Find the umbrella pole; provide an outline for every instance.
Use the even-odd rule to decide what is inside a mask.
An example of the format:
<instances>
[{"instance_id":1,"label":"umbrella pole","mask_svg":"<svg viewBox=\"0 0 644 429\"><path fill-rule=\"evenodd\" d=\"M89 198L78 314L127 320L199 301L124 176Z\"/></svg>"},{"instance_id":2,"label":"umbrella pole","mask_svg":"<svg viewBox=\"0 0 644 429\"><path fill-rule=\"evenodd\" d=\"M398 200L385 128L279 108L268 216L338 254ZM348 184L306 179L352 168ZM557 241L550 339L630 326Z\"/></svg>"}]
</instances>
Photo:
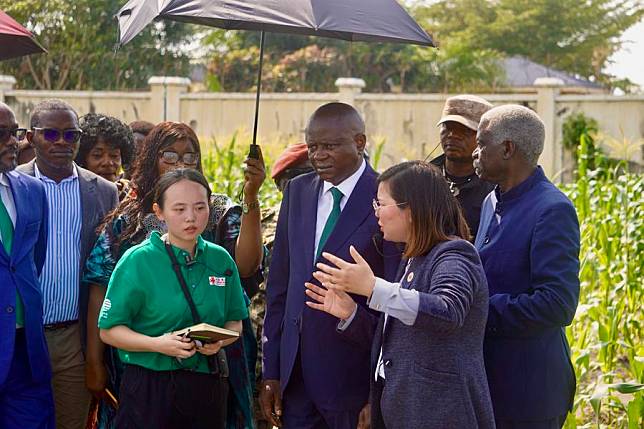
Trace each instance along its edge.
<instances>
[{"instance_id":1,"label":"umbrella pole","mask_svg":"<svg viewBox=\"0 0 644 429\"><path fill-rule=\"evenodd\" d=\"M265 32L261 30L260 43L260 48L259 67L258 74L256 95L255 108L254 126L253 133L253 138L252 143L256 145L257 137L258 125L259 105L261 89L261 85L263 64L264 47L265 37Z\"/></svg>"}]
</instances>

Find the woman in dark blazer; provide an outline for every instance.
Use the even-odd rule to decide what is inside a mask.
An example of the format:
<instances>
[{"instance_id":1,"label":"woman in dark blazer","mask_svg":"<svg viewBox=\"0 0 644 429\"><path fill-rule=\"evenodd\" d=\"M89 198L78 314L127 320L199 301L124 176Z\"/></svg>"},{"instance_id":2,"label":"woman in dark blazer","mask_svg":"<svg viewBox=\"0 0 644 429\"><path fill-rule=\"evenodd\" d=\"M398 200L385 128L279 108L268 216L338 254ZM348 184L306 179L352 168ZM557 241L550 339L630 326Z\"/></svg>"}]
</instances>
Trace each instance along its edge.
<instances>
[{"instance_id":1,"label":"woman in dark blazer","mask_svg":"<svg viewBox=\"0 0 644 429\"><path fill-rule=\"evenodd\" d=\"M400 270L399 283L390 283L375 277L368 265L355 249L350 249L355 263L348 262L329 254L322 254L332 265L317 263L319 271L313 274L322 286L307 283L307 295L313 300L306 305L339 317L338 332L347 339L371 347L372 365L371 390L371 428L494 428L494 420L483 360L483 342L488 306L488 292L485 275L478 254L468 241L469 233L457 201L451 194L448 185L438 170L423 161L410 161L392 167L379 177L378 198L373 203L384 238L389 241L404 243L407 262ZM379 318L355 304L349 293L366 296L371 309L382 314ZM369 340L376 331L373 344Z\"/></svg>"}]
</instances>

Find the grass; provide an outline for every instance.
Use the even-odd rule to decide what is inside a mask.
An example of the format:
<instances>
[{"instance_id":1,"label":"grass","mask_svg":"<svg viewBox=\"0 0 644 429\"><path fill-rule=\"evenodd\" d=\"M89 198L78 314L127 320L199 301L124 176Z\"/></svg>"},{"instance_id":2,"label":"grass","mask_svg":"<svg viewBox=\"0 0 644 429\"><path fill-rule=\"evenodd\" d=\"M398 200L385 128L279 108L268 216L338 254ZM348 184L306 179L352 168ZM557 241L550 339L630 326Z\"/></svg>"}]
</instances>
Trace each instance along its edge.
<instances>
[{"instance_id":1,"label":"grass","mask_svg":"<svg viewBox=\"0 0 644 429\"><path fill-rule=\"evenodd\" d=\"M590 150L586 141L582 138L578 156L579 164L575 181L561 187L575 204L579 216L581 235L580 269L581 290L579 306L575 319L567 330L578 386L573 411L566 422L565 428L626 428L631 429L644 427L644 345L641 340L644 327L644 294L643 290L644 250L644 203L642 193L644 186L644 176L627 172L625 163L592 162L596 169L589 168ZM238 193L243 180L242 166L250 139L246 136L234 135L224 143L213 140L205 146L204 170L214 190L235 197ZM273 141L262 145L267 168L267 179L261 190L262 207L277 207L281 197L270 177L270 166L289 142ZM377 167L382 159L384 140L379 140L371 150L372 164Z\"/></svg>"}]
</instances>

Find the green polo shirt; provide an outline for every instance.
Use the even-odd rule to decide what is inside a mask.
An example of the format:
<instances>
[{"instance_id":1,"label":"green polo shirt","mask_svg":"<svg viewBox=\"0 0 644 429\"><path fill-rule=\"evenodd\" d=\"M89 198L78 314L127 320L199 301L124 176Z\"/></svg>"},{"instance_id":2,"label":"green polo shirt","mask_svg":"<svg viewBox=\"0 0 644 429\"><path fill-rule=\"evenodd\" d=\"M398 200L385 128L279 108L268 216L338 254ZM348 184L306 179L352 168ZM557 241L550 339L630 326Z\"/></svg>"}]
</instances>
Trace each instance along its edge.
<instances>
[{"instance_id":1,"label":"green polo shirt","mask_svg":"<svg viewBox=\"0 0 644 429\"><path fill-rule=\"evenodd\" d=\"M104 302L99 317L98 325L102 330L123 324L134 331L148 336L155 337L193 325L193 319L160 234L155 231L149 239L129 249L118 262L111 277ZM206 241L199 236L194 259L196 263L186 266L187 252L173 246L173 250L181 266L181 270L203 322L222 327L226 322L245 319L248 314L236 265L224 248ZM123 362L159 371L187 369L208 373L207 358L197 352L193 357L179 361L172 357L152 352L132 352L119 349L119 356Z\"/></svg>"}]
</instances>

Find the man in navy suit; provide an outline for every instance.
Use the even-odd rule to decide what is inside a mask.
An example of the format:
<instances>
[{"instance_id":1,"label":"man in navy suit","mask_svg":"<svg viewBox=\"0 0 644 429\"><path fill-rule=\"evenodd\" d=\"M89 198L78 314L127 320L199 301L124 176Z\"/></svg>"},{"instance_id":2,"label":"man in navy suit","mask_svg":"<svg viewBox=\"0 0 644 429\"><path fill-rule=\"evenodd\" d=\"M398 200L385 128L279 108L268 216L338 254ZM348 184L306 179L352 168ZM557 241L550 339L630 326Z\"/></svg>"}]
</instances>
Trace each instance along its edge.
<instances>
[{"instance_id":1,"label":"man in navy suit","mask_svg":"<svg viewBox=\"0 0 644 429\"><path fill-rule=\"evenodd\" d=\"M377 175L364 159L366 141L364 121L352 106L341 103L329 103L317 109L310 119L306 131L309 158L315 171L295 178L286 187L281 206L267 285L267 306L263 340L263 382L261 386L260 401L265 416L273 424L287 428L320 428L355 429L360 411L368 401L369 385L369 347L352 342L338 332L337 318L305 307L305 282L315 282L312 274L323 250L350 261L349 246L354 246L379 276L393 280L400 258L400 251L391 244L378 239L379 229L372 205L377 189ZM365 299L355 298L363 309L367 308Z\"/></svg>"},{"instance_id":2,"label":"man in navy suit","mask_svg":"<svg viewBox=\"0 0 644 429\"><path fill-rule=\"evenodd\" d=\"M51 385L51 369L43 329L42 293L38 277L42 269L45 258L47 234L47 201L43 185L36 179L15 172L18 149L18 139L24 138L27 130L18 128L14 113L6 104L0 102L0 428L54 428L54 409Z\"/></svg>"},{"instance_id":3,"label":"man in navy suit","mask_svg":"<svg viewBox=\"0 0 644 429\"><path fill-rule=\"evenodd\" d=\"M493 108L481 117L477 137L477 148L473 154L475 171L481 178L497 185L484 201L476 243L487 278L490 296L484 348L484 358L497 429L556 429L563 425L568 411L572 408L575 389L575 378L564 328L571 323L577 307L579 295L579 262L580 234L576 211L571 201L548 180L537 161L544 148L545 125L534 112L524 106L507 105Z\"/></svg>"}]
</instances>

